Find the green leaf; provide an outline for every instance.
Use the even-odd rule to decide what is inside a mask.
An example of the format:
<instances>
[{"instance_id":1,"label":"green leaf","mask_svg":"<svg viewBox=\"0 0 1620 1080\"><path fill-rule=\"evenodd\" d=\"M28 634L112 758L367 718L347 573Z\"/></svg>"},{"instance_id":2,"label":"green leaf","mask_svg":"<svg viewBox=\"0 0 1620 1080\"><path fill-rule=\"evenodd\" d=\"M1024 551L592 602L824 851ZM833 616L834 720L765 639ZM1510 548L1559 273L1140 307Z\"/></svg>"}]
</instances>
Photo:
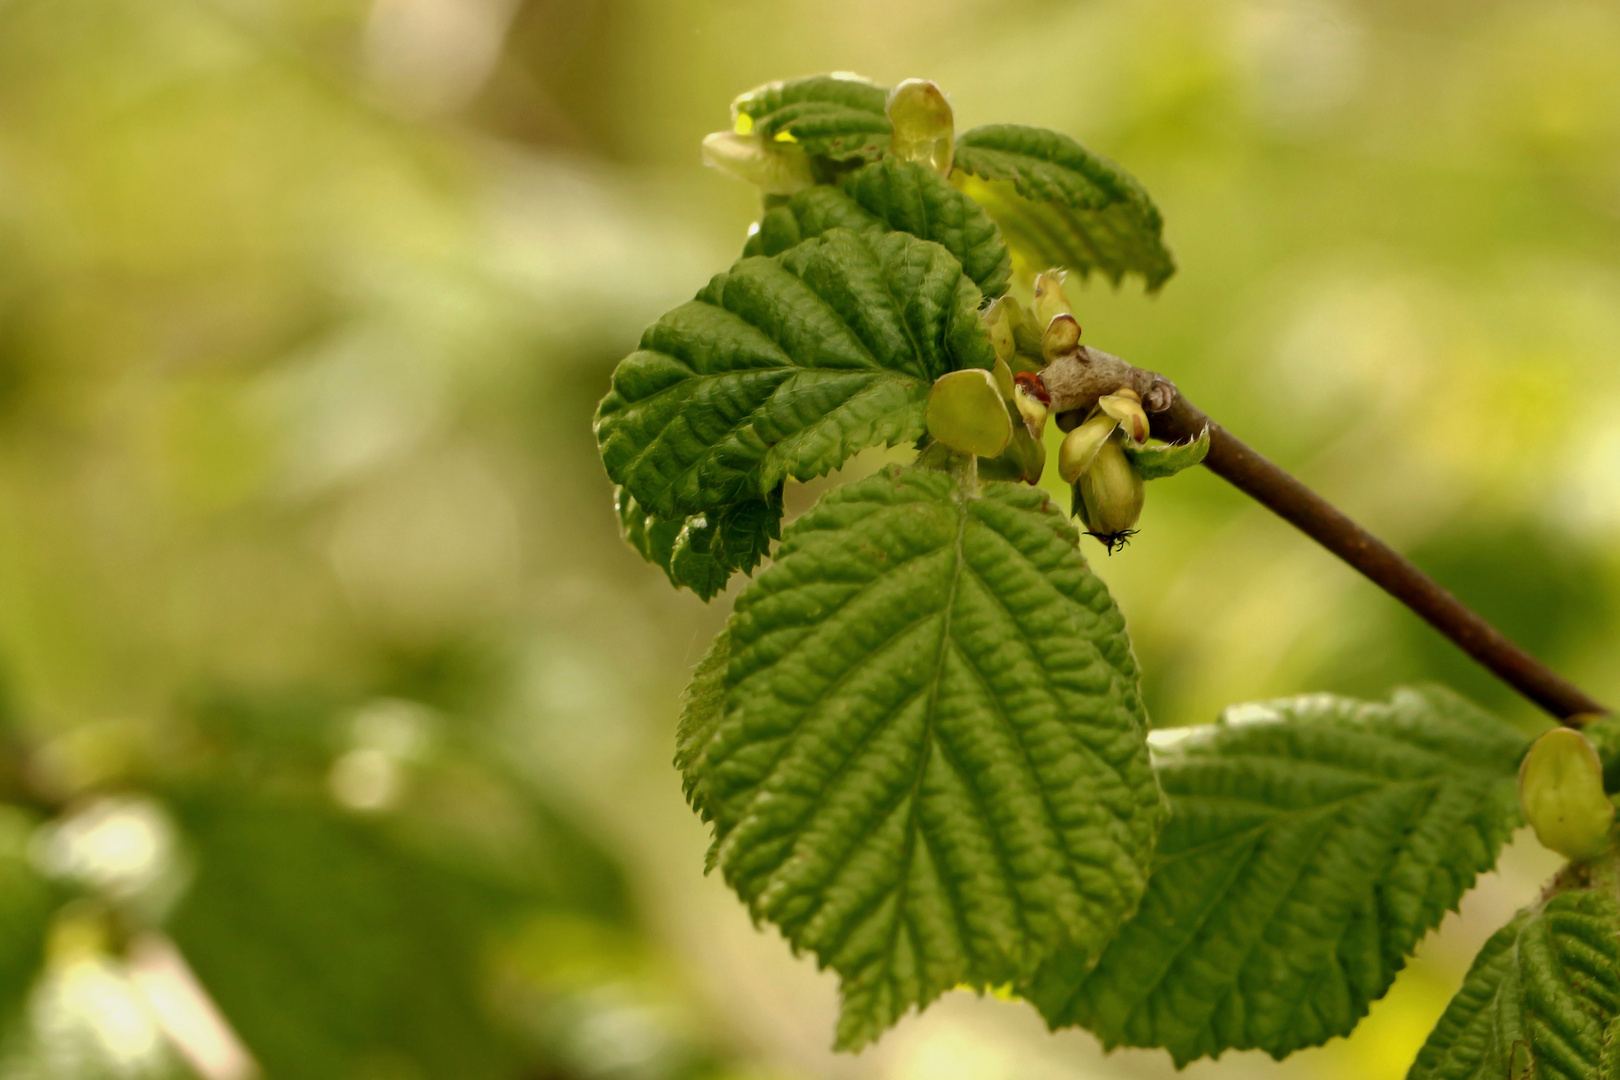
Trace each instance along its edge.
<instances>
[{"instance_id":1,"label":"green leaf","mask_svg":"<svg viewBox=\"0 0 1620 1080\"><path fill-rule=\"evenodd\" d=\"M1175 271L1174 261L1161 240L1162 217L1141 185L1113 162L1088 150L1067 135L1040 128L1001 124L976 127L958 139L953 179L987 210L1000 227L1012 252L1015 269L1027 276L1057 265L1086 275L1095 269L1116 284L1128 273L1141 274L1149 291L1156 291Z\"/></svg>"},{"instance_id":2,"label":"green leaf","mask_svg":"<svg viewBox=\"0 0 1620 1080\"><path fill-rule=\"evenodd\" d=\"M1605 790L1612 791L1620 790L1620 716L1610 715L1603 716L1580 729L1597 751L1604 767Z\"/></svg>"},{"instance_id":3,"label":"green leaf","mask_svg":"<svg viewBox=\"0 0 1620 1080\"><path fill-rule=\"evenodd\" d=\"M12 807L0 806L0 1026L5 1025L22 1006L43 964L46 934L56 903L55 891L33 868L28 859L27 846L33 823L23 812Z\"/></svg>"},{"instance_id":4,"label":"green leaf","mask_svg":"<svg viewBox=\"0 0 1620 1080\"><path fill-rule=\"evenodd\" d=\"M777 139L787 137L801 145L810 154L840 161L856 158L874 159L888 149L892 129L886 111L888 88L856 77L844 75L820 75L765 84L737 98L732 107L739 131L753 131Z\"/></svg>"},{"instance_id":5,"label":"green leaf","mask_svg":"<svg viewBox=\"0 0 1620 1080\"><path fill-rule=\"evenodd\" d=\"M780 486L763 499L746 499L695 515L669 520L645 513L624 487L616 488L615 498L625 539L650 562L662 568L673 585L688 587L706 601L724 589L733 572L751 573L769 553L769 544L779 538L782 513L782 491Z\"/></svg>"},{"instance_id":6,"label":"green leaf","mask_svg":"<svg viewBox=\"0 0 1620 1080\"><path fill-rule=\"evenodd\" d=\"M692 808L706 821L711 818L700 760L719 727L725 704L725 675L730 659L730 630L723 629L696 668L686 691L677 730L674 763L683 777L683 792Z\"/></svg>"},{"instance_id":7,"label":"green leaf","mask_svg":"<svg viewBox=\"0 0 1620 1080\"><path fill-rule=\"evenodd\" d=\"M1060 945L1095 956L1138 902L1163 809L1145 746L1136 664L1120 613L1080 555L1073 526L1039 489L996 483L969 497L948 473L893 467L833 492L786 531L775 562L739 597L731 624L725 710L695 769L716 828L714 862L754 913L843 976L839 1047L860 1048L909 1010L960 984L984 989L1027 976Z\"/></svg>"},{"instance_id":8,"label":"green leaf","mask_svg":"<svg viewBox=\"0 0 1620 1080\"><path fill-rule=\"evenodd\" d=\"M1166 1047L1179 1065L1229 1049L1263 1049L1277 1058L1348 1032L1386 990L1416 944L1490 866L1518 822L1515 771L1528 742L1520 733L1446 690L1398 691L1387 705L1318 694L1232 710L1215 726L1154 736L1175 738L1155 762L1171 808L1143 904L1088 975L1082 958L1065 957L1047 967L1025 991L1053 1026L1076 1024L1093 1030L1106 1045Z\"/></svg>"},{"instance_id":9,"label":"green leaf","mask_svg":"<svg viewBox=\"0 0 1620 1080\"><path fill-rule=\"evenodd\" d=\"M1487 942L1408 1073L1408 1080L1606 1080L1620 1074L1620 925L1616 868L1613 855L1585 874L1566 869L1551 889L1554 894L1521 912Z\"/></svg>"},{"instance_id":10,"label":"green leaf","mask_svg":"<svg viewBox=\"0 0 1620 1080\"><path fill-rule=\"evenodd\" d=\"M983 208L932 169L920 163L887 159L861 167L843 177L837 187L821 185L802 191L765 214L744 253L774 255L836 226L861 232L903 231L940 244L954 255L987 298L1004 294L1011 274L1009 255L999 229Z\"/></svg>"},{"instance_id":11,"label":"green leaf","mask_svg":"<svg viewBox=\"0 0 1620 1080\"><path fill-rule=\"evenodd\" d=\"M268 1076L344 1080L407 1062L411 1075L436 1080L494 1080L514 1075L516 1061L482 1011L478 978L489 931L476 899L445 874L411 859L371 830L304 801L245 802L238 796L192 796L175 802L198 868L195 881L170 919L169 932Z\"/></svg>"},{"instance_id":12,"label":"green leaf","mask_svg":"<svg viewBox=\"0 0 1620 1080\"><path fill-rule=\"evenodd\" d=\"M945 248L898 231L870 236L835 228L774 258L746 258L715 278L698 298L663 317L643 335L642 348L622 361L596 417L596 431L608 476L625 487L646 512L668 521L768 495L788 477L804 480L825 474L865 447L913 441L923 433L924 401L935 377L960 367L990 368L995 356L977 314L980 292Z\"/></svg>"},{"instance_id":13,"label":"green leaf","mask_svg":"<svg viewBox=\"0 0 1620 1080\"><path fill-rule=\"evenodd\" d=\"M1199 464L1207 457L1210 442L1207 426L1197 438L1186 443L1136 447L1127 442L1123 450L1144 480L1154 480L1173 476L1183 470Z\"/></svg>"}]
</instances>

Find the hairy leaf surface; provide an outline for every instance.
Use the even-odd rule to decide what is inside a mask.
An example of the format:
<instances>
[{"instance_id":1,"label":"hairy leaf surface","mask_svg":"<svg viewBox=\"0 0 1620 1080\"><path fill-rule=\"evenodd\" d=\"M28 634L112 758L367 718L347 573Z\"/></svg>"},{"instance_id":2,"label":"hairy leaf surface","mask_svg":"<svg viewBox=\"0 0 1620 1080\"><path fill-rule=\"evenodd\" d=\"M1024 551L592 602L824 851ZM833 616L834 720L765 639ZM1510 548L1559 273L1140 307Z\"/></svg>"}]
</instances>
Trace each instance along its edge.
<instances>
[{"instance_id":1,"label":"hairy leaf surface","mask_svg":"<svg viewBox=\"0 0 1620 1080\"><path fill-rule=\"evenodd\" d=\"M822 75L769 83L738 97L732 105L739 132L756 132L772 138L788 138L800 144L808 153L838 161L854 158L874 159L889 147L892 129L886 111L888 88L851 76Z\"/></svg>"},{"instance_id":2,"label":"hairy leaf surface","mask_svg":"<svg viewBox=\"0 0 1620 1080\"><path fill-rule=\"evenodd\" d=\"M1447 691L1398 691L1388 705L1317 695L1230 710L1219 725L1180 733L1155 761L1171 807L1144 902L1088 975L1082 959L1063 957L1048 965L1025 991L1054 1026L1077 1024L1095 1031L1107 1046L1164 1046L1179 1064L1229 1049L1263 1049L1277 1058L1348 1032L1387 989L1417 943L1493 863L1519 820L1514 778L1528 741L1515 730Z\"/></svg>"},{"instance_id":3,"label":"hairy leaf surface","mask_svg":"<svg viewBox=\"0 0 1620 1080\"><path fill-rule=\"evenodd\" d=\"M837 186L818 185L792 196L784 204L767 211L743 253L774 255L836 226L860 232L903 231L940 244L955 256L986 297L1000 296L1006 289L1011 272L1008 250L998 228L983 208L928 166L915 162L886 159L861 167L843 177Z\"/></svg>"},{"instance_id":4,"label":"hairy leaf surface","mask_svg":"<svg viewBox=\"0 0 1620 1080\"><path fill-rule=\"evenodd\" d=\"M839 1046L859 1048L905 1013L959 984L985 988L1029 975L1058 946L1095 956L1138 902L1163 809L1146 750L1136 666L1118 609L1079 555L1075 530L1040 490L998 483L970 498L945 472L892 468L835 491L786 531L775 563L740 596L731 624L724 713L696 768L716 827L715 862L754 912L843 976Z\"/></svg>"},{"instance_id":5,"label":"hairy leaf surface","mask_svg":"<svg viewBox=\"0 0 1620 1080\"><path fill-rule=\"evenodd\" d=\"M1174 261L1161 240L1162 218L1141 184L1118 166L1057 131L1001 123L971 129L958 138L953 178L1000 225L1019 273L1029 275L1058 265L1085 275L1097 270L1116 284L1128 273L1141 274L1149 291L1156 291L1175 271Z\"/></svg>"},{"instance_id":6,"label":"hairy leaf surface","mask_svg":"<svg viewBox=\"0 0 1620 1080\"><path fill-rule=\"evenodd\" d=\"M1589 870L1565 869L1554 895L1524 911L1488 941L1408 1073L1408 1080L1604 1080L1620 1074L1620 906L1616 901L1616 869L1613 855Z\"/></svg>"},{"instance_id":7,"label":"hairy leaf surface","mask_svg":"<svg viewBox=\"0 0 1620 1080\"><path fill-rule=\"evenodd\" d=\"M913 440L922 434L925 397L935 377L959 367L990 367L995 356L977 316L980 292L945 248L902 232L863 235L839 227L773 258L746 258L712 280L697 299L668 313L644 334L640 349L621 362L597 415L596 430L606 470L648 513L668 521L768 495L788 477L804 480L827 473L864 448Z\"/></svg>"}]
</instances>

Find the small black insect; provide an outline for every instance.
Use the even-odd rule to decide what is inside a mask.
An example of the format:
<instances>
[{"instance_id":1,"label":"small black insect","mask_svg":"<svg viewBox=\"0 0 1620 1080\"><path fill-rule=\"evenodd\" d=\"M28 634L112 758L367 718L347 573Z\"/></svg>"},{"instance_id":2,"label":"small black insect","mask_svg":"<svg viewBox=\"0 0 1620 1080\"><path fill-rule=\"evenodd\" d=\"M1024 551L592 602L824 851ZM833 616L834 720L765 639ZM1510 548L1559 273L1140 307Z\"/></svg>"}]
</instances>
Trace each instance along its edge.
<instances>
[{"instance_id":1,"label":"small black insect","mask_svg":"<svg viewBox=\"0 0 1620 1080\"><path fill-rule=\"evenodd\" d=\"M1138 534L1139 530L1130 529L1110 534L1087 531L1087 535L1094 537L1105 546L1108 553L1112 555L1116 549L1125 547L1131 538Z\"/></svg>"}]
</instances>

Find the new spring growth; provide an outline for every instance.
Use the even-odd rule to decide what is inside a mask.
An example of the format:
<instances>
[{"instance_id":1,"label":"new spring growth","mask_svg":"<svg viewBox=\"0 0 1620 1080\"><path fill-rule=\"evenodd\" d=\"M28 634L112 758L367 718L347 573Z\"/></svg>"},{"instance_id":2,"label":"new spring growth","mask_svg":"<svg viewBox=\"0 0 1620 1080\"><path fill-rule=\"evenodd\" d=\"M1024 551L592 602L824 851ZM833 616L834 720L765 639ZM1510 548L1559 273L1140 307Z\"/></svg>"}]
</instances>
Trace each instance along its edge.
<instances>
[{"instance_id":1,"label":"new spring growth","mask_svg":"<svg viewBox=\"0 0 1620 1080\"><path fill-rule=\"evenodd\" d=\"M1027 388L1032 382L1020 383L1006 362L998 357L991 370L1012 426L1012 436L1004 454L1014 478L1033 484L1038 483L1046 463L1046 450L1041 439L1046 413L1045 405Z\"/></svg>"},{"instance_id":2,"label":"new spring growth","mask_svg":"<svg viewBox=\"0 0 1620 1080\"><path fill-rule=\"evenodd\" d=\"M1064 482L1074 484L1094 463L1103 446L1119 427L1119 420L1104 413L1098 413L1068 433L1060 446L1058 462L1059 473Z\"/></svg>"},{"instance_id":3,"label":"new spring growth","mask_svg":"<svg viewBox=\"0 0 1620 1080\"><path fill-rule=\"evenodd\" d=\"M1569 728L1557 728L1536 739L1521 764L1519 776L1519 798L1523 810L1540 843L1574 861L1591 859L1607 850L1616 810L1604 791L1601 759L1589 740L1579 732Z\"/></svg>"},{"instance_id":4,"label":"new spring growth","mask_svg":"<svg viewBox=\"0 0 1620 1080\"><path fill-rule=\"evenodd\" d=\"M931 387L926 408L926 424L929 434L939 443L961 453L990 458L998 457L1006 448L1013 435L1013 423L995 373L978 368L969 368L942 375ZM1010 372L1006 380L1009 390L1012 386Z\"/></svg>"},{"instance_id":5,"label":"new spring growth","mask_svg":"<svg viewBox=\"0 0 1620 1080\"><path fill-rule=\"evenodd\" d=\"M1067 434L1059 450L1059 475L1073 486L1072 512L1083 520L1088 532L1102 541L1110 551L1129 536L1139 518L1145 501L1145 488L1142 475L1125 453L1126 442L1138 447L1148 436L1148 421L1137 394L1126 387L1100 399L1086 420Z\"/></svg>"},{"instance_id":6,"label":"new spring growth","mask_svg":"<svg viewBox=\"0 0 1620 1080\"><path fill-rule=\"evenodd\" d=\"M1040 440L1049 414L1049 400L1038 377L1030 373L1020 372L1015 377L1016 393L1015 404L1026 426L1034 438Z\"/></svg>"},{"instance_id":7,"label":"new spring growth","mask_svg":"<svg viewBox=\"0 0 1620 1080\"><path fill-rule=\"evenodd\" d=\"M1138 394L1130 388L1122 388L1098 400L1097 407L1105 414L1116 420L1127 437L1139 445L1147 440L1150 428L1149 421Z\"/></svg>"},{"instance_id":8,"label":"new spring growth","mask_svg":"<svg viewBox=\"0 0 1620 1080\"><path fill-rule=\"evenodd\" d=\"M908 79L895 86L888 96L886 110L892 129L890 153L900 160L921 162L930 166L943 177L950 173L954 152L954 121L952 109L943 92L934 82L922 79Z\"/></svg>"},{"instance_id":9,"label":"new spring growth","mask_svg":"<svg viewBox=\"0 0 1620 1080\"><path fill-rule=\"evenodd\" d=\"M1081 475L1075 488L1082 517L1089 533L1101 540L1110 551L1128 537L1139 519L1145 500L1145 486L1141 476L1126 457L1120 439L1111 437L1104 441L1090 467Z\"/></svg>"},{"instance_id":10,"label":"new spring growth","mask_svg":"<svg viewBox=\"0 0 1620 1080\"><path fill-rule=\"evenodd\" d=\"M1037 326L1045 330L1058 315L1072 315L1072 308L1063 289L1066 272L1055 268L1037 275L1034 284L1034 298L1033 311Z\"/></svg>"},{"instance_id":11,"label":"new spring growth","mask_svg":"<svg viewBox=\"0 0 1620 1080\"><path fill-rule=\"evenodd\" d=\"M1042 358L1049 363L1058 357L1074 351L1079 344L1081 329L1078 323L1070 313L1060 313L1051 319L1042 335L1041 342Z\"/></svg>"},{"instance_id":12,"label":"new spring growth","mask_svg":"<svg viewBox=\"0 0 1620 1080\"><path fill-rule=\"evenodd\" d=\"M1021 312L1017 300L1010 296L1002 296L982 313L981 317L998 360L1011 363L1017 348L1015 333L1015 327L1020 320Z\"/></svg>"},{"instance_id":13,"label":"new spring growth","mask_svg":"<svg viewBox=\"0 0 1620 1080\"><path fill-rule=\"evenodd\" d=\"M791 143L769 140L760 135L731 132L716 132L705 137L702 142L702 156L705 164L734 177L757 185L766 195L790 195L814 185L809 159L802 149Z\"/></svg>"}]
</instances>

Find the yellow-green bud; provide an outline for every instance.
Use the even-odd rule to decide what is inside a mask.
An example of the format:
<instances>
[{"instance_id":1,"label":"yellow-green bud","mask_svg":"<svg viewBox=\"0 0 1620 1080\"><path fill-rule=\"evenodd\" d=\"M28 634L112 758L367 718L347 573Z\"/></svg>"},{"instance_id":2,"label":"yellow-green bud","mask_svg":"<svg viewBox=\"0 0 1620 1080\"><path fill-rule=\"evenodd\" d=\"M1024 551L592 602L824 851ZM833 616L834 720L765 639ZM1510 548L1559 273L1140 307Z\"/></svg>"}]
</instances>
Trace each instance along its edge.
<instances>
[{"instance_id":1,"label":"yellow-green bud","mask_svg":"<svg viewBox=\"0 0 1620 1080\"><path fill-rule=\"evenodd\" d=\"M1043 442L1023 424L1015 424L1012 438L1004 454L1018 469L1020 478L1030 484L1038 484L1044 469L1047 454Z\"/></svg>"},{"instance_id":2,"label":"yellow-green bud","mask_svg":"<svg viewBox=\"0 0 1620 1080\"><path fill-rule=\"evenodd\" d=\"M808 158L802 149L792 144L768 140L758 135L729 132L715 132L705 137L702 143L702 154L704 163L734 177L757 185L765 194L790 195L815 185Z\"/></svg>"},{"instance_id":3,"label":"yellow-green bud","mask_svg":"<svg viewBox=\"0 0 1620 1080\"><path fill-rule=\"evenodd\" d=\"M1010 367L1006 361L998 357L992 367L991 372L996 386L1004 401L1010 405L1015 402L1015 394L1016 388L1013 374Z\"/></svg>"},{"instance_id":4,"label":"yellow-green bud","mask_svg":"<svg viewBox=\"0 0 1620 1080\"><path fill-rule=\"evenodd\" d=\"M922 79L907 79L892 89L887 100L887 113L892 126L891 153L901 160L921 162L930 166L941 175L949 175L954 151L954 121L952 109L943 92L934 82Z\"/></svg>"},{"instance_id":5,"label":"yellow-green bud","mask_svg":"<svg viewBox=\"0 0 1620 1080\"><path fill-rule=\"evenodd\" d=\"M1074 483L1094 464L1103 446L1118 427L1118 421L1111 416L1099 413L1069 432L1061 443L1058 460L1060 477L1067 483Z\"/></svg>"},{"instance_id":6,"label":"yellow-green bud","mask_svg":"<svg viewBox=\"0 0 1620 1080\"><path fill-rule=\"evenodd\" d=\"M1141 477L1126 457L1119 441L1111 438L1101 446L1091 466L1079 477L1078 488L1088 531L1102 537L1111 538L1132 530L1139 518L1145 501L1145 487Z\"/></svg>"},{"instance_id":7,"label":"yellow-green bud","mask_svg":"<svg viewBox=\"0 0 1620 1080\"><path fill-rule=\"evenodd\" d=\"M997 358L1004 361L1010 361L1016 351L1015 327L1020 320L1019 304L1012 296L1002 296L981 314L981 319L986 328Z\"/></svg>"},{"instance_id":8,"label":"yellow-green bud","mask_svg":"<svg viewBox=\"0 0 1620 1080\"><path fill-rule=\"evenodd\" d=\"M1078 345L1082 330L1072 315L1063 313L1054 317L1046 326L1041 339L1041 350L1044 359L1049 362L1059 356L1073 352Z\"/></svg>"},{"instance_id":9,"label":"yellow-green bud","mask_svg":"<svg viewBox=\"0 0 1620 1080\"><path fill-rule=\"evenodd\" d=\"M1066 276L1066 271L1054 268L1036 276L1034 285L1035 291L1033 309L1037 326L1045 329L1057 315L1072 315L1072 308L1063 289L1063 283Z\"/></svg>"},{"instance_id":10,"label":"yellow-green bud","mask_svg":"<svg viewBox=\"0 0 1620 1080\"><path fill-rule=\"evenodd\" d=\"M1047 405L1020 386L1015 389L1015 403L1025 425L1033 437L1038 441L1043 433L1049 412Z\"/></svg>"},{"instance_id":11,"label":"yellow-green bud","mask_svg":"<svg viewBox=\"0 0 1620 1080\"><path fill-rule=\"evenodd\" d=\"M1145 442L1149 434L1150 427L1147 415L1135 393L1127 389L1098 399L1098 406L1103 412L1118 421L1126 436L1139 444Z\"/></svg>"},{"instance_id":12,"label":"yellow-green bud","mask_svg":"<svg viewBox=\"0 0 1620 1080\"><path fill-rule=\"evenodd\" d=\"M926 416L927 429L934 439L951 449L983 457L996 457L1005 449L1013 433L1012 419L992 372L981 369L971 368L948 373L935 381L928 397Z\"/></svg>"},{"instance_id":13,"label":"yellow-green bud","mask_svg":"<svg viewBox=\"0 0 1620 1080\"><path fill-rule=\"evenodd\" d=\"M1607 850L1616 810L1603 790L1602 763L1593 745L1578 731L1560 727L1544 734L1533 743L1521 765L1519 776L1519 798L1526 817L1542 844L1576 862L1592 858Z\"/></svg>"}]
</instances>

